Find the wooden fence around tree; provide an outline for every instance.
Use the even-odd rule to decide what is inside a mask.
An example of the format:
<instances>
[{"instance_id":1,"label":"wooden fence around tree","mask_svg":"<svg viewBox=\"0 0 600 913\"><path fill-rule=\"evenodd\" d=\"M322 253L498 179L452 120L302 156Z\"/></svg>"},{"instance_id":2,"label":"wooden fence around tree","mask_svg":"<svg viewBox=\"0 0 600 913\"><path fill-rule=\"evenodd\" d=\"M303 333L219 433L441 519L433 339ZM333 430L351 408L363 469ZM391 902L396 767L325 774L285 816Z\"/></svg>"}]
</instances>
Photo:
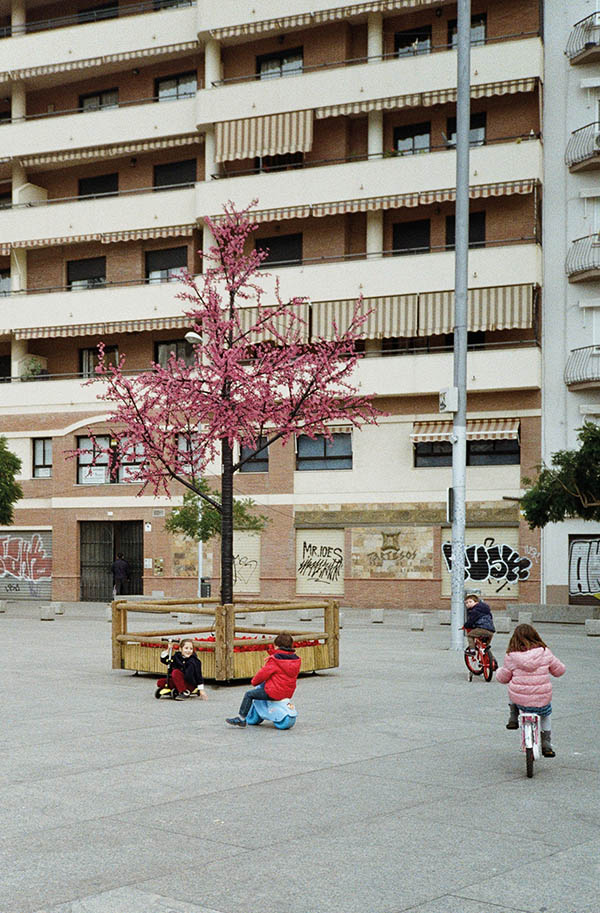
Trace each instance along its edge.
<instances>
[{"instance_id":1,"label":"wooden fence around tree","mask_svg":"<svg viewBox=\"0 0 600 913\"><path fill-rule=\"evenodd\" d=\"M142 601L129 601L123 597L112 602L112 668L162 674L166 671L159 655L170 642L190 637L201 660L204 678L222 682L251 678L265 662L268 646L275 635L285 630L294 637L296 653L302 658L302 672L338 667L339 663L339 605L336 601L282 602L271 600L239 600L234 604L220 604L217 598L186 600L165 599ZM249 615L257 613L296 613L300 611L323 613L322 630L299 629L292 624L280 627L253 626L236 622L236 615ZM130 613L159 614L183 613L188 616L210 616L211 624L186 628L129 631L128 618Z\"/></svg>"}]
</instances>

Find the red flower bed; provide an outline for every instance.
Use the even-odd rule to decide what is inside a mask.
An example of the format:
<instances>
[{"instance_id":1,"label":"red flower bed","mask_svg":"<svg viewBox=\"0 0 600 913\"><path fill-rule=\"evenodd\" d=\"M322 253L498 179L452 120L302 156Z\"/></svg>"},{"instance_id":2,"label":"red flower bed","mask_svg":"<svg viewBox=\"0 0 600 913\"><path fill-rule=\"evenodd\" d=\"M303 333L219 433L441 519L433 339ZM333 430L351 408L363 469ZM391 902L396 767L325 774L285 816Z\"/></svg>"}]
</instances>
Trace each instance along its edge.
<instances>
[{"instance_id":1,"label":"red flower bed","mask_svg":"<svg viewBox=\"0 0 600 913\"><path fill-rule=\"evenodd\" d=\"M249 644L247 645L234 645L234 652L243 652L258 651L267 652L268 644ZM186 637L184 633L179 640L189 639L196 641L214 643L215 639L214 635L210 635L205 637ZM303 641L294 641L294 648L318 645L319 640L305 640ZM164 643L146 642L139 644L144 647L165 649ZM237 640L253 640L257 638L250 635L236 635ZM199 652L206 652L208 648L199 646L195 648Z\"/></svg>"}]
</instances>

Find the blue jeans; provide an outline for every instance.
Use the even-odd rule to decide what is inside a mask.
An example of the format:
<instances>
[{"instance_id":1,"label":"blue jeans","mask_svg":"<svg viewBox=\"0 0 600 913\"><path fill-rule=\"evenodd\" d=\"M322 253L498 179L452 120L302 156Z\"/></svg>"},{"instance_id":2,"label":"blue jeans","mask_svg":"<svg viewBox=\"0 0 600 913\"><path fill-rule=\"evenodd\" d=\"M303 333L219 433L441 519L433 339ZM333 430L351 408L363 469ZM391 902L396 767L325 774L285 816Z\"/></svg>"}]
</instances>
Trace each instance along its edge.
<instances>
[{"instance_id":1,"label":"blue jeans","mask_svg":"<svg viewBox=\"0 0 600 913\"><path fill-rule=\"evenodd\" d=\"M265 689L264 682L254 688L247 691L244 696L241 703L239 713L240 716L245 719L250 710L253 700L271 700Z\"/></svg>"}]
</instances>

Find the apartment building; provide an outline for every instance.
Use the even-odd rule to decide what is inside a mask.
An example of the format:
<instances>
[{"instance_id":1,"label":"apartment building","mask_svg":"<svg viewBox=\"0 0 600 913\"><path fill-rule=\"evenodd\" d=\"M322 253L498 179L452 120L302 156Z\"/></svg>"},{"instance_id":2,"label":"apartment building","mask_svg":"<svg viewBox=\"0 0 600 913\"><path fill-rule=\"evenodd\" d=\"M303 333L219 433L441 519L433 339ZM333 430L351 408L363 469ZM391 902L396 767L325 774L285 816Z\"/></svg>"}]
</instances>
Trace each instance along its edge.
<instances>
[{"instance_id":1,"label":"apartment building","mask_svg":"<svg viewBox=\"0 0 600 913\"><path fill-rule=\"evenodd\" d=\"M542 457L548 463L556 450L578 447L577 430L585 421L600 422L600 208L600 17L596 2L581 0L567 4L547 2L545 30L546 73L544 147L546 182L546 210L544 230L544 256L546 316L543 344L543 394ZM572 520L559 524L552 524L543 531L542 592L549 603L598 603L593 594L600 592L600 524Z\"/></svg>"},{"instance_id":2,"label":"apartment building","mask_svg":"<svg viewBox=\"0 0 600 913\"><path fill-rule=\"evenodd\" d=\"M122 550L131 564L133 592L194 595L198 563L193 544L166 535L163 517L182 498L137 497L126 471L64 458L64 452L110 430L93 375L99 340L134 373L175 352L187 358L186 325L174 282L181 267L200 274L210 235L203 221L230 200L241 206L258 199L256 243L270 251L265 267L281 281L282 294L309 296L311 333L327 336L334 318L341 327L361 294L371 309L356 379L362 390L375 394L385 414L377 428L334 427L332 442L301 437L285 447L277 445L237 477L237 493L252 496L271 520L262 534L236 534L236 592L278 597L333 594L348 606L441 607L450 605L450 529L446 517L447 489L451 482L451 416L439 413L439 390L452 384L456 95L456 4L435 0L376 0L333 7L322 1L285 3L166 0L42 3L35 0L3 0L0 9L0 283L0 373L3 377L0 429L23 462L23 494L12 529L0 530L0 595L78 600L110 598L110 562ZM474 0L472 11L467 503L466 555L470 581L498 608L514 600L537 600L540 586L540 538L521 521L517 502L523 475L531 474L540 457L542 276L541 222L543 48L538 0ZM218 552L208 543L203 552L203 574L218 580Z\"/></svg>"}]
</instances>

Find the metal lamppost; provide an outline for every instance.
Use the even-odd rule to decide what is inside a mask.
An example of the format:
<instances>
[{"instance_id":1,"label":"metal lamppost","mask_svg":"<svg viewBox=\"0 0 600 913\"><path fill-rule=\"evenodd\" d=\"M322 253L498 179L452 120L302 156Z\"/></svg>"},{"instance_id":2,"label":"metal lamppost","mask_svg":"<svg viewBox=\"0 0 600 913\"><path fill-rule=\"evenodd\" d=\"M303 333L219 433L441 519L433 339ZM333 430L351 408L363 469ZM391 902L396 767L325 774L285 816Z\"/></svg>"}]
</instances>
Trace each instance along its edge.
<instances>
[{"instance_id":1,"label":"metal lamppost","mask_svg":"<svg viewBox=\"0 0 600 913\"><path fill-rule=\"evenodd\" d=\"M458 0L457 41L457 80L456 175L455 244L455 309L454 332L454 373L453 378L456 397L452 439L452 557L451 580L451 649L459 650L463 649L464 593L466 494L466 414L468 283L469 208L470 80L471 0Z\"/></svg>"}]
</instances>

